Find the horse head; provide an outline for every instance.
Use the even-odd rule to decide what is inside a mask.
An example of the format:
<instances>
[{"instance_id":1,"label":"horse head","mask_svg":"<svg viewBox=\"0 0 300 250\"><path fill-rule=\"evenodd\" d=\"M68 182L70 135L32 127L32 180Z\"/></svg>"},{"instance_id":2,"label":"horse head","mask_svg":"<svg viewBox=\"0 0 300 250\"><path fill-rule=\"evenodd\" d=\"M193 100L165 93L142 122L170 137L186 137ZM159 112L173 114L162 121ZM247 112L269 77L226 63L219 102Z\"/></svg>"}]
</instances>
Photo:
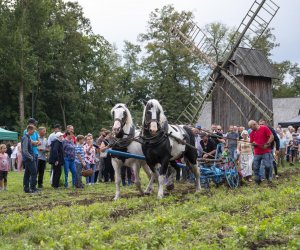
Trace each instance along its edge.
<instances>
[{"instance_id":1,"label":"horse head","mask_svg":"<svg viewBox=\"0 0 300 250\"><path fill-rule=\"evenodd\" d=\"M117 136L122 132L124 132L128 133L128 131L132 125L132 118L130 113L126 105L121 103L117 104L112 108L111 113L113 117L114 123L113 122L112 132Z\"/></svg>"},{"instance_id":2,"label":"horse head","mask_svg":"<svg viewBox=\"0 0 300 250\"><path fill-rule=\"evenodd\" d=\"M143 128L144 130L149 132L151 135L155 135L158 131L165 127L165 125L167 121L163 111L162 107L159 102L155 99L150 99L145 106L143 116Z\"/></svg>"}]
</instances>

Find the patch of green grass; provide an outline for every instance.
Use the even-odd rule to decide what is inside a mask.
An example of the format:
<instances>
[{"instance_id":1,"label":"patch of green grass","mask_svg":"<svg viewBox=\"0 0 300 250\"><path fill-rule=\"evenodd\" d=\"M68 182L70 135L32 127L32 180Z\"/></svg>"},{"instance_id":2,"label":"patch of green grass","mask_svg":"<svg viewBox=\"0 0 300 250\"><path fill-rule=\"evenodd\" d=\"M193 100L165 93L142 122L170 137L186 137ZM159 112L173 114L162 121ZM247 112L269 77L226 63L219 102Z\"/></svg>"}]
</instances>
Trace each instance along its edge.
<instances>
[{"instance_id":1,"label":"patch of green grass","mask_svg":"<svg viewBox=\"0 0 300 250\"><path fill-rule=\"evenodd\" d=\"M231 190L224 186L217 188L212 188L209 193L203 190L200 194L194 194L194 187L190 185L177 183L174 191L162 200L157 200L156 192L150 196L139 197L133 187L120 188L124 198L117 201L112 201L114 194L115 188L113 183L106 184L100 183L93 186L87 186L84 190L68 189L53 190L49 183L49 173L45 178L45 187L40 195L24 194L22 190L22 180L23 174L9 173L9 192L0 192L0 249L7 249L179 249L255 249L259 248L282 249L300 249L300 214L299 210L300 198L300 165L295 167L288 167L281 172L281 177L273 182L272 187L265 183L257 188L253 183L247 184L235 190ZM143 184L146 185L146 178L143 174Z\"/></svg>"}]
</instances>

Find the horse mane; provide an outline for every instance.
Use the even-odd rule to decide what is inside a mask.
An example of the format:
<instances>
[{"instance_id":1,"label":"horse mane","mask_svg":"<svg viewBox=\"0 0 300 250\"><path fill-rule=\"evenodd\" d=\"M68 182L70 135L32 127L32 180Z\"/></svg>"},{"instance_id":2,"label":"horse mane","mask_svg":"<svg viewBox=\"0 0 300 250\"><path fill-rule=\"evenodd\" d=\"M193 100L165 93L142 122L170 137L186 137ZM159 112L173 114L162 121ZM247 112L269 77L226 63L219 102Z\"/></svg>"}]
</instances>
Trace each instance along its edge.
<instances>
[{"instance_id":1,"label":"horse mane","mask_svg":"<svg viewBox=\"0 0 300 250\"><path fill-rule=\"evenodd\" d=\"M127 117L126 121L125 126L128 126L129 129L132 125L133 127L133 120L131 114L126 105L127 104L119 103L115 105L111 110L111 116L113 113L113 111L121 106L126 112L127 113Z\"/></svg>"},{"instance_id":2,"label":"horse mane","mask_svg":"<svg viewBox=\"0 0 300 250\"><path fill-rule=\"evenodd\" d=\"M146 108L148 104L148 103L152 103L156 110L160 110L160 123L161 127L164 127L164 125L167 121L167 119L165 115L162 107L158 101L159 100L154 99L150 99L147 103L144 109L143 114L143 122L142 120L143 124L144 124L144 123Z\"/></svg>"}]
</instances>

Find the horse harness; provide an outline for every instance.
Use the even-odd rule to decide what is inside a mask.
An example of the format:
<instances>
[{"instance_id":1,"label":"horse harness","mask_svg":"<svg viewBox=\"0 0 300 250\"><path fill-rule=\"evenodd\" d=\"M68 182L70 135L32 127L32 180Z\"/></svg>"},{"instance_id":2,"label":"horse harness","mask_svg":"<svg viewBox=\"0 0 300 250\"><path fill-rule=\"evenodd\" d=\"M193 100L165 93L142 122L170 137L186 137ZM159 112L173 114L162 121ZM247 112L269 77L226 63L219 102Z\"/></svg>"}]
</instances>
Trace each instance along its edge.
<instances>
[{"instance_id":1,"label":"horse harness","mask_svg":"<svg viewBox=\"0 0 300 250\"><path fill-rule=\"evenodd\" d=\"M117 151L127 152L127 149L131 142L136 140L135 137L135 127L133 126L132 125L128 134L124 132L123 128L117 136L113 138L112 139L109 145L113 150L119 150ZM113 158L117 158L123 161L124 162L126 158L125 157L117 156L112 156L114 155L110 156ZM122 137L125 135L127 135L127 137Z\"/></svg>"}]
</instances>

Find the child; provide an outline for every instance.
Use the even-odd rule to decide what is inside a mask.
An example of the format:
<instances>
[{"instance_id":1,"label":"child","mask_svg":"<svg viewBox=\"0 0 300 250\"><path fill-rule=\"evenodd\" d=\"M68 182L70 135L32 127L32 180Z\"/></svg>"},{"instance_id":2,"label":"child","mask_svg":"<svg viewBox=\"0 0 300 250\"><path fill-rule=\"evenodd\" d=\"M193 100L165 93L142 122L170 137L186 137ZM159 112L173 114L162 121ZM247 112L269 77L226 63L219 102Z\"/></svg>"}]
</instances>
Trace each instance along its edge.
<instances>
[{"instance_id":1,"label":"child","mask_svg":"<svg viewBox=\"0 0 300 250\"><path fill-rule=\"evenodd\" d=\"M290 149L290 156L289 158L290 162L290 166L293 166L297 157L298 151L300 151L300 146L297 136L299 136L295 133L292 134L292 139L289 143Z\"/></svg>"},{"instance_id":2,"label":"child","mask_svg":"<svg viewBox=\"0 0 300 250\"><path fill-rule=\"evenodd\" d=\"M3 191L7 191L7 176L9 169L9 158L7 152L6 154L7 148L5 144L1 144L0 147L0 191L5 190ZM3 179L4 181L4 189L3 186Z\"/></svg>"},{"instance_id":3,"label":"child","mask_svg":"<svg viewBox=\"0 0 300 250\"><path fill-rule=\"evenodd\" d=\"M85 159L83 144L84 142L84 136L82 135L78 135L76 139L77 139L77 144L75 148L75 156L76 174L76 185L75 183L76 188L83 188L82 179L82 168L86 166Z\"/></svg>"}]
</instances>

